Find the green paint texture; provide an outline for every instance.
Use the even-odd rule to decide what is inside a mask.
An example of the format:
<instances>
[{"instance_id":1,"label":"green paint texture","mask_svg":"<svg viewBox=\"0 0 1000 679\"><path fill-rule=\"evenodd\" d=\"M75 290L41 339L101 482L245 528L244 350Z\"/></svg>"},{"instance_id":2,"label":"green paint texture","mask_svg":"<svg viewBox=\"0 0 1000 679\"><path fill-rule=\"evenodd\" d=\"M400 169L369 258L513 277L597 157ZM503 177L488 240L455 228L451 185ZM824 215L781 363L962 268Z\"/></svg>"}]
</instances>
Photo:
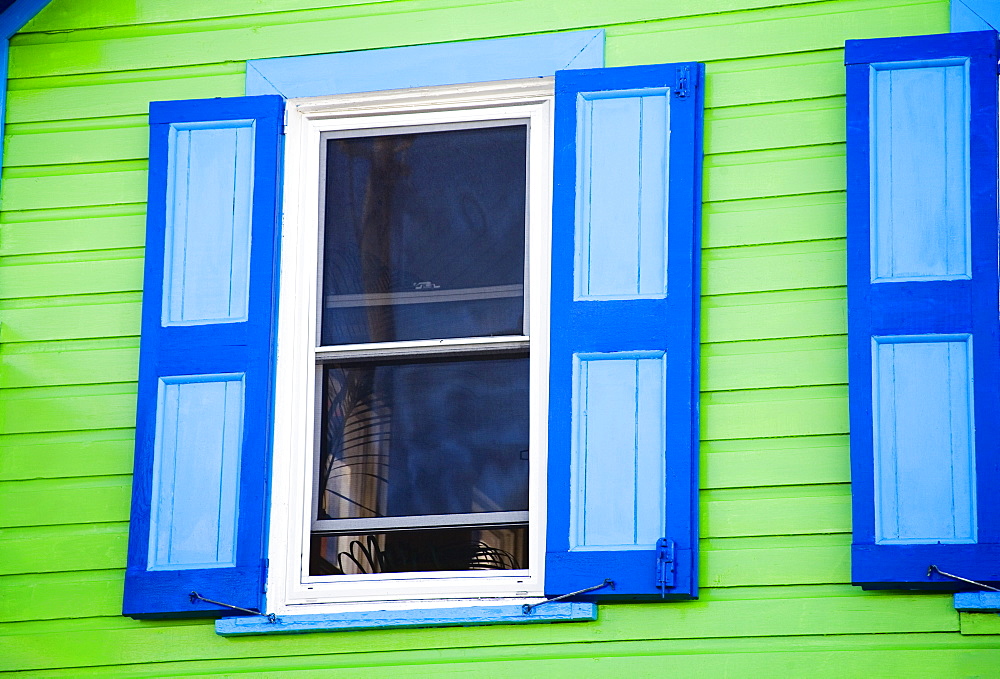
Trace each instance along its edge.
<instances>
[{"instance_id":1,"label":"green paint texture","mask_svg":"<svg viewBox=\"0 0 1000 679\"><path fill-rule=\"evenodd\" d=\"M35 677L289 676L474 677L760 676L865 677L998 676L1000 663L997 616L956 613L948 595L862 591L849 585L850 495L847 441L843 42L850 39L947 32L948 0L267 0L54 0L12 40L0 227L0 671ZM601 606L597 622L554 625L369 631L230 639L217 637L210 621L138 622L119 616L127 539L145 203L146 111L150 100L241 95L245 59L479 39L604 27L608 66L691 60L707 62L704 196L701 477L702 598L692 602Z\"/></svg>"}]
</instances>

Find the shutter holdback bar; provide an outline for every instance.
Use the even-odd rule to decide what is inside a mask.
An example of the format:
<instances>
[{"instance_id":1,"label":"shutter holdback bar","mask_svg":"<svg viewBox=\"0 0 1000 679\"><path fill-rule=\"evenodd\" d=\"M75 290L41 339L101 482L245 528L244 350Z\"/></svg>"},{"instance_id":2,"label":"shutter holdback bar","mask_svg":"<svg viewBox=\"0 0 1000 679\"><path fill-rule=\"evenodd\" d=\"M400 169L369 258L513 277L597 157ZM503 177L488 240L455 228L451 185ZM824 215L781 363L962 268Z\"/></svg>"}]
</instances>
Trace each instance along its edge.
<instances>
[{"instance_id":1,"label":"shutter holdback bar","mask_svg":"<svg viewBox=\"0 0 1000 679\"><path fill-rule=\"evenodd\" d=\"M615 584L613 580L607 578L600 584L572 592L551 598L545 600L535 604L524 604L522 607L523 614L528 615L536 608L542 605L571 598L571 597L609 587L615 590Z\"/></svg>"},{"instance_id":2,"label":"shutter holdback bar","mask_svg":"<svg viewBox=\"0 0 1000 679\"><path fill-rule=\"evenodd\" d=\"M249 609L213 600L203 597L197 591L192 591L189 595L190 602L193 604L197 601L201 601L258 616L263 615L258 609ZM269 623L276 623L277 619L275 613L271 613L266 616Z\"/></svg>"},{"instance_id":3,"label":"shutter holdback bar","mask_svg":"<svg viewBox=\"0 0 1000 679\"><path fill-rule=\"evenodd\" d=\"M956 575L945 572L939 569L936 565L933 564L928 567L927 576L928 578L934 573L963 582L968 583L993 592L1000 592L1000 589L992 586Z\"/></svg>"}]
</instances>

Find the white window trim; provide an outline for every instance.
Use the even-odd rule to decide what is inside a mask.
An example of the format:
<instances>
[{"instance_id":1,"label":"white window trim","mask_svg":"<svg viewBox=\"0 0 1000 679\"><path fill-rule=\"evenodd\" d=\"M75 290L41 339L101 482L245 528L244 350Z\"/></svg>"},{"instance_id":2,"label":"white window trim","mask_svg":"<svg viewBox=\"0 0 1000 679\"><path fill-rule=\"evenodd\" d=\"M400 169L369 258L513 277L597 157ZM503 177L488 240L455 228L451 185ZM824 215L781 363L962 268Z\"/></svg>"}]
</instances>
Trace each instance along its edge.
<instances>
[{"instance_id":1,"label":"white window trim","mask_svg":"<svg viewBox=\"0 0 1000 679\"><path fill-rule=\"evenodd\" d=\"M354 610L453 606L486 600L527 601L542 597L544 584L546 459L548 407L549 288L550 274L553 78L532 79L288 100L286 111L285 172L282 227L270 523L267 612L279 614L307 614ZM415 573L320 577L304 575L309 542L315 426L315 354L320 188L320 135L326 131L497 120L504 119L529 120L527 229L529 318L531 342L529 430L530 464L529 509L529 568L515 571L473 571L457 573Z\"/></svg>"}]
</instances>

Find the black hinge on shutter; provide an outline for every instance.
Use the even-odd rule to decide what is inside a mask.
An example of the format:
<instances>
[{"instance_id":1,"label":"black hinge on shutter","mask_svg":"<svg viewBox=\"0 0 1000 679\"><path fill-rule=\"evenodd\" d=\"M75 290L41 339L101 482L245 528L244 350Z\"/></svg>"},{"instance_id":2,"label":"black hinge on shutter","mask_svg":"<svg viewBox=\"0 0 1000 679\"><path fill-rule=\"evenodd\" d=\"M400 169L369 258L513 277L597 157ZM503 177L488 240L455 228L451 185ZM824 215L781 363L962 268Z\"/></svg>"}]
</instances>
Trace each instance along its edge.
<instances>
[{"instance_id":1,"label":"black hinge on shutter","mask_svg":"<svg viewBox=\"0 0 1000 679\"><path fill-rule=\"evenodd\" d=\"M658 540L656 546L657 559L656 564L656 584L657 588L661 589L661 596L665 596L667 588L673 587L675 583L675 564L674 560L675 550L675 542L664 537Z\"/></svg>"}]
</instances>

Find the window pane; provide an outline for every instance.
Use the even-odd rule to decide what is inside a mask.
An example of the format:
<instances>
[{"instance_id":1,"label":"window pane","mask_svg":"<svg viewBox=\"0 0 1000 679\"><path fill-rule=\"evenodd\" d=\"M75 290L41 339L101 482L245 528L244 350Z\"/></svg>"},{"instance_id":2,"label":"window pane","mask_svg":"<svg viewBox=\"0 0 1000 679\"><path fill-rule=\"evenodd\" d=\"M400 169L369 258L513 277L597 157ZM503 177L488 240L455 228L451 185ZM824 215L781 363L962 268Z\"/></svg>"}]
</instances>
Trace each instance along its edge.
<instances>
[{"instance_id":1,"label":"window pane","mask_svg":"<svg viewBox=\"0 0 1000 679\"><path fill-rule=\"evenodd\" d=\"M418 516L528 510L528 360L527 356L366 362L324 366L318 488L318 519Z\"/></svg>"},{"instance_id":2,"label":"window pane","mask_svg":"<svg viewBox=\"0 0 1000 679\"><path fill-rule=\"evenodd\" d=\"M420 339L523 334L527 127L523 125L507 126L326 140L326 173L322 332L322 345Z\"/></svg>"},{"instance_id":3,"label":"window pane","mask_svg":"<svg viewBox=\"0 0 1000 679\"><path fill-rule=\"evenodd\" d=\"M311 544L310 575L331 575L436 571L489 570L507 570L528 568L527 526L512 526L408 531L332 536L314 536Z\"/></svg>"}]
</instances>

